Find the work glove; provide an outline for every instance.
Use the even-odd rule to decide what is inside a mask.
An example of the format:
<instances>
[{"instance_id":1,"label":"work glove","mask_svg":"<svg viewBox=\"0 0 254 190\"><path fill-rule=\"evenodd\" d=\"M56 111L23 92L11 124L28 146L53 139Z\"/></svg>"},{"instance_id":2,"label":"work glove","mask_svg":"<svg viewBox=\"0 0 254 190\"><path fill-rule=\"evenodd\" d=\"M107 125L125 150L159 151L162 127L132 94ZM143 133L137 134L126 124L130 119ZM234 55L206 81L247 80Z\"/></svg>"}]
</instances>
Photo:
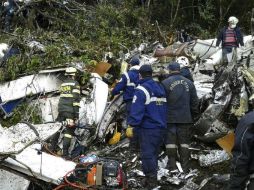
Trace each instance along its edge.
<instances>
[{"instance_id":1,"label":"work glove","mask_svg":"<svg viewBox=\"0 0 254 190\"><path fill-rule=\"evenodd\" d=\"M132 128L129 124L126 130L126 135L128 138L132 138L133 136L133 126Z\"/></svg>"}]
</instances>

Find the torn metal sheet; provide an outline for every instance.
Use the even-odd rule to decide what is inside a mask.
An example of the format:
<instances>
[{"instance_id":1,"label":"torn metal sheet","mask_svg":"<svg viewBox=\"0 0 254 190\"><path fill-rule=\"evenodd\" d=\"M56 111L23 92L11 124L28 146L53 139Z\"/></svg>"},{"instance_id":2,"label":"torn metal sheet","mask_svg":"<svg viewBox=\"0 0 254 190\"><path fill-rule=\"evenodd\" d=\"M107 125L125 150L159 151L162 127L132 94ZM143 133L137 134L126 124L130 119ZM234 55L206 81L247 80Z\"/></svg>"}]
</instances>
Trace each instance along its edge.
<instances>
[{"instance_id":1,"label":"torn metal sheet","mask_svg":"<svg viewBox=\"0 0 254 190\"><path fill-rule=\"evenodd\" d=\"M200 65L198 62L195 66L193 74L194 84L196 88L197 94L199 98L200 99L204 97L205 96L212 96L212 89L214 81L214 76L216 76L212 73L211 75L210 73L206 74L202 74L200 69Z\"/></svg>"},{"instance_id":2,"label":"torn metal sheet","mask_svg":"<svg viewBox=\"0 0 254 190\"><path fill-rule=\"evenodd\" d=\"M216 39L212 39L204 40L197 39L194 44L193 46L192 45L191 44L190 47L191 47L192 46L191 52L196 56L202 59L205 59L209 57L216 52Z\"/></svg>"},{"instance_id":3,"label":"torn metal sheet","mask_svg":"<svg viewBox=\"0 0 254 190\"><path fill-rule=\"evenodd\" d=\"M19 123L15 125L8 128L6 128L0 127L0 155L5 155L14 154L18 153L28 146L37 141L41 140L45 140L54 134L61 128L62 124L60 123L53 123L43 124L33 125L34 128L38 134L40 139L39 140L35 132L28 124L23 123Z\"/></svg>"},{"instance_id":4,"label":"torn metal sheet","mask_svg":"<svg viewBox=\"0 0 254 190\"><path fill-rule=\"evenodd\" d=\"M219 163L229 160L230 158L229 154L226 151L222 150L211 150L209 154L205 154L199 155L199 162L200 166L205 167L206 167Z\"/></svg>"},{"instance_id":5,"label":"torn metal sheet","mask_svg":"<svg viewBox=\"0 0 254 190\"><path fill-rule=\"evenodd\" d=\"M13 81L7 82L3 84L0 85L0 96L3 102L5 102L22 98L28 96L38 94L42 94L50 92L57 91L62 82L59 78L59 73L46 73L44 74L40 74L25 76Z\"/></svg>"},{"instance_id":6,"label":"torn metal sheet","mask_svg":"<svg viewBox=\"0 0 254 190\"><path fill-rule=\"evenodd\" d=\"M188 180L186 184L181 188L179 189L182 190L198 190L199 189L199 185L198 185L191 180Z\"/></svg>"},{"instance_id":7,"label":"torn metal sheet","mask_svg":"<svg viewBox=\"0 0 254 190\"><path fill-rule=\"evenodd\" d=\"M50 97L42 98L38 100L39 102L39 106L40 106L42 122L44 123L51 122L55 122L58 115L58 108L59 96L55 97Z\"/></svg>"},{"instance_id":8,"label":"torn metal sheet","mask_svg":"<svg viewBox=\"0 0 254 190\"><path fill-rule=\"evenodd\" d=\"M239 95L240 95L240 102L239 106L235 107L232 107L231 112L233 114L237 117L239 118L243 116L249 109L248 102L248 97L246 89L245 83L242 83L241 91Z\"/></svg>"},{"instance_id":9,"label":"torn metal sheet","mask_svg":"<svg viewBox=\"0 0 254 190\"><path fill-rule=\"evenodd\" d=\"M80 102L79 117L79 124L82 126L89 126L93 125L96 121L96 115L99 115L97 114L96 113L96 100L92 99L89 97L87 98L82 98Z\"/></svg>"},{"instance_id":10,"label":"torn metal sheet","mask_svg":"<svg viewBox=\"0 0 254 190\"><path fill-rule=\"evenodd\" d=\"M14 157L10 157L4 160L3 165L10 168L20 172L47 182L57 184L57 185L61 183L62 181L61 179L70 171L71 171L75 168L76 164L76 163L69 161L64 160L63 158L54 156L43 152L41 152L41 145L39 144L34 144L34 145L27 147L25 150L18 154Z\"/></svg>"},{"instance_id":11,"label":"torn metal sheet","mask_svg":"<svg viewBox=\"0 0 254 190\"><path fill-rule=\"evenodd\" d=\"M102 118L107 102L108 94L108 86L97 73L91 73L92 77L90 80L93 85L92 97L91 98L95 100L95 111L96 109L95 122L96 124L100 122Z\"/></svg>"},{"instance_id":12,"label":"torn metal sheet","mask_svg":"<svg viewBox=\"0 0 254 190\"><path fill-rule=\"evenodd\" d=\"M201 182L199 187L198 190L201 190L204 186L205 188L205 185L213 178L211 177L205 179L203 179L202 182Z\"/></svg>"},{"instance_id":13,"label":"torn metal sheet","mask_svg":"<svg viewBox=\"0 0 254 190\"><path fill-rule=\"evenodd\" d=\"M213 174L213 175L212 179L217 183L228 183L228 182L230 179L230 174L222 174L224 175L217 174Z\"/></svg>"},{"instance_id":14,"label":"torn metal sheet","mask_svg":"<svg viewBox=\"0 0 254 190\"><path fill-rule=\"evenodd\" d=\"M216 70L215 69L215 67L219 67L222 59L222 50L220 49L217 51L209 57L205 59L201 60L202 65L200 66L202 66L201 70L212 71Z\"/></svg>"},{"instance_id":15,"label":"torn metal sheet","mask_svg":"<svg viewBox=\"0 0 254 190\"><path fill-rule=\"evenodd\" d=\"M108 127L116 115L117 111L119 111L120 108L123 103L123 99L122 95L119 95L110 103L106 109L102 118L102 119L98 125L97 130L97 137L101 140L103 140L104 137Z\"/></svg>"},{"instance_id":16,"label":"torn metal sheet","mask_svg":"<svg viewBox=\"0 0 254 190\"><path fill-rule=\"evenodd\" d=\"M2 169L0 169L0 189L3 190L27 190L29 186L30 182L30 181L20 176L14 174Z\"/></svg>"}]
</instances>

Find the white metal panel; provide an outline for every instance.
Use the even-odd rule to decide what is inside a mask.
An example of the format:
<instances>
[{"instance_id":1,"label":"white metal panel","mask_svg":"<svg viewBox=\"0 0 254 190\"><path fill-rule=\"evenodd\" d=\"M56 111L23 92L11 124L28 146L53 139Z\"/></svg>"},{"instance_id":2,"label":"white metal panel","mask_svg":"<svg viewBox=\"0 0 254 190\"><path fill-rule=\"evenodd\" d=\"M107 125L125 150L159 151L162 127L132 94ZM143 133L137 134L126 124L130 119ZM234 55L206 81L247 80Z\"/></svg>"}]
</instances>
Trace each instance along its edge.
<instances>
[{"instance_id":1,"label":"white metal panel","mask_svg":"<svg viewBox=\"0 0 254 190\"><path fill-rule=\"evenodd\" d=\"M40 150L41 145L39 144L34 144L15 156L16 161L10 157L5 160L3 164L8 167L21 172L30 176L35 176L35 177L44 181L56 184L60 184L61 183L61 179L70 171L74 169L76 165L76 163L69 161L67 161L60 157L58 157L42 152L42 154L38 154L38 150Z\"/></svg>"},{"instance_id":2,"label":"white metal panel","mask_svg":"<svg viewBox=\"0 0 254 190\"><path fill-rule=\"evenodd\" d=\"M5 170L0 169L0 189L3 190L27 190L30 183L31 182L22 177L9 172Z\"/></svg>"},{"instance_id":3,"label":"white metal panel","mask_svg":"<svg viewBox=\"0 0 254 190\"><path fill-rule=\"evenodd\" d=\"M6 128L0 127L0 155L7 154L13 154L21 151L26 147L33 143L34 142L38 139L36 135L32 129L26 124L22 123L19 123L15 125L8 128ZM36 130L39 134L41 140L45 140L57 132L61 127L61 123L47 123L49 124L44 124L34 125L34 126Z\"/></svg>"},{"instance_id":4,"label":"white metal panel","mask_svg":"<svg viewBox=\"0 0 254 190\"><path fill-rule=\"evenodd\" d=\"M19 79L4 83L5 84L0 84L0 95L3 102L5 102L22 98L26 96L31 95L50 92L58 90L60 85L61 85L62 81L57 78L57 74L51 73L47 73L49 74L41 74L31 75L19 78Z\"/></svg>"}]
</instances>

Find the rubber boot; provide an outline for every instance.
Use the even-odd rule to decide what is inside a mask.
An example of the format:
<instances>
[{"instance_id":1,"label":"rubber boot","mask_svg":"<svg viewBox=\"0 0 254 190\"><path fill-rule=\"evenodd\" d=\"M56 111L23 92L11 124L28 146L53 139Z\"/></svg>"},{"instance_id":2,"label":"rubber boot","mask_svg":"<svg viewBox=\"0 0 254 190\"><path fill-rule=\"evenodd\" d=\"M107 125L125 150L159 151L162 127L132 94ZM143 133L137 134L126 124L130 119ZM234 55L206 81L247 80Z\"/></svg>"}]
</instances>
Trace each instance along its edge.
<instances>
[{"instance_id":1,"label":"rubber boot","mask_svg":"<svg viewBox=\"0 0 254 190\"><path fill-rule=\"evenodd\" d=\"M180 159L182 168L184 172L185 173L189 172L190 164L189 165L190 160L189 162L190 156L190 152L188 148L181 148L180 153Z\"/></svg>"},{"instance_id":2,"label":"rubber boot","mask_svg":"<svg viewBox=\"0 0 254 190\"><path fill-rule=\"evenodd\" d=\"M145 187L141 190L151 190L158 186L158 184L157 177L148 177L146 176L142 181L142 183L141 181L143 187Z\"/></svg>"},{"instance_id":3,"label":"rubber boot","mask_svg":"<svg viewBox=\"0 0 254 190\"><path fill-rule=\"evenodd\" d=\"M69 149L71 142L71 138L64 137L63 140L63 156L64 158L68 158L69 154Z\"/></svg>"},{"instance_id":4,"label":"rubber boot","mask_svg":"<svg viewBox=\"0 0 254 190\"><path fill-rule=\"evenodd\" d=\"M158 185L157 177L148 177L147 180L147 186L146 187L150 190L151 190L157 187Z\"/></svg>"},{"instance_id":5,"label":"rubber boot","mask_svg":"<svg viewBox=\"0 0 254 190\"><path fill-rule=\"evenodd\" d=\"M177 170L176 162L176 158L174 157L169 157L169 158L166 168L167 169L170 171L174 171Z\"/></svg>"}]
</instances>

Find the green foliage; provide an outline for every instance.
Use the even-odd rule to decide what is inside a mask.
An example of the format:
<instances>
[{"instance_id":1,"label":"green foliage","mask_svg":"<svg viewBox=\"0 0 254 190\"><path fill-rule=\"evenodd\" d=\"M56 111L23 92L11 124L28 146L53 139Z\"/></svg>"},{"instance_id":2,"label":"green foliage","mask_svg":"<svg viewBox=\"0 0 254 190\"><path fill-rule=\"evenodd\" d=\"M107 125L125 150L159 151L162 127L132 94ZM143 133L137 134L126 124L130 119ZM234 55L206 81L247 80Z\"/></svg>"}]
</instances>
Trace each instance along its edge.
<instances>
[{"instance_id":1,"label":"green foliage","mask_svg":"<svg viewBox=\"0 0 254 190\"><path fill-rule=\"evenodd\" d=\"M16 108L12 114L12 116L6 119L1 120L1 124L5 127L9 127L13 125L17 124L17 123L25 120L30 122L34 124L38 124L42 123L41 116L40 117L40 112L41 112L38 106L36 105L30 105L27 103L22 103Z\"/></svg>"}]
</instances>

